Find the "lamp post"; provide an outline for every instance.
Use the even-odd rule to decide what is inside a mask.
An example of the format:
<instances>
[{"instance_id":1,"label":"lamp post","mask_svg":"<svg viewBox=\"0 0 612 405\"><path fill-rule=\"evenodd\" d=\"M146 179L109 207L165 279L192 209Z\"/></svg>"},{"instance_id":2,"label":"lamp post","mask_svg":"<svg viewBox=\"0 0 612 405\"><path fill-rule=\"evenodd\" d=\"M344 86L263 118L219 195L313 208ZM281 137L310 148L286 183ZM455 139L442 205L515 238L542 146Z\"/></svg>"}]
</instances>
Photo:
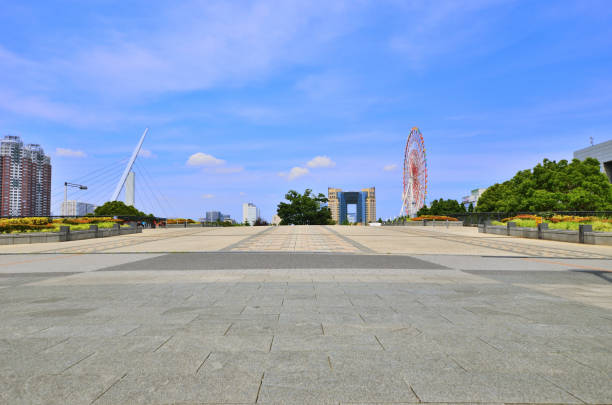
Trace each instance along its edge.
<instances>
[{"instance_id":1,"label":"lamp post","mask_svg":"<svg viewBox=\"0 0 612 405\"><path fill-rule=\"evenodd\" d=\"M82 185L68 182L65 182L64 184L65 188L64 197L64 206L66 206L67 200L67 193L68 187L79 188L77 189L83 190L87 190L87 186Z\"/></svg>"}]
</instances>

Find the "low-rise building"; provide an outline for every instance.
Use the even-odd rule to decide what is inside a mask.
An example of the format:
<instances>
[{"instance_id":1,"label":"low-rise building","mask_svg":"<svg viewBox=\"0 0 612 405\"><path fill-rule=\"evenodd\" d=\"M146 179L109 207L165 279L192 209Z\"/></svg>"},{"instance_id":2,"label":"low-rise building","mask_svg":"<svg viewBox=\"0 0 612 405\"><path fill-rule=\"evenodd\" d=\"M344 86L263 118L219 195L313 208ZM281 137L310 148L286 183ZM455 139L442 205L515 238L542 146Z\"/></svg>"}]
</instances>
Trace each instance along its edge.
<instances>
[{"instance_id":1,"label":"low-rise building","mask_svg":"<svg viewBox=\"0 0 612 405\"><path fill-rule=\"evenodd\" d=\"M468 208L471 203L475 208L477 205L478 199L479 199L481 195L485 192L487 188L479 188L477 189L471 190L471 191L470 195L462 197L462 205L464 205L466 209Z\"/></svg>"},{"instance_id":2,"label":"low-rise building","mask_svg":"<svg viewBox=\"0 0 612 405\"><path fill-rule=\"evenodd\" d=\"M66 201L63 201L61 205L61 216L72 216L77 217L84 216L88 214L93 214L96 207L96 205L84 202L80 202L75 200L70 200Z\"/></svg>"},{"instance_id":3,"label":"low-rise building","mask_svg":"<svg viewBox=\"0 0 612 405\"><path fill-rule=\"evenodd\" d=\"M578 150L574 152L574 158L578 159L583 160L589 157L597 159L601 165L601 171L606 174L610 182L612 182L612 140L611 140L582 149Z\"/></svg>"}]
</instances>

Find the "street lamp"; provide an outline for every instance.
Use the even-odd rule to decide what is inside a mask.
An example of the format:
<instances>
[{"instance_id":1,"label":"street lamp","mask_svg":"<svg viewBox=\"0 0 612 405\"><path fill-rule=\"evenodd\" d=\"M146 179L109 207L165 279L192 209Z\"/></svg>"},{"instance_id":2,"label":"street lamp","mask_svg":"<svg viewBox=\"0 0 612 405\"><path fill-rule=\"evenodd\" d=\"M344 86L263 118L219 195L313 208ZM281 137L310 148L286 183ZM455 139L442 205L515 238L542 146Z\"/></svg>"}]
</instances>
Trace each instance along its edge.
<instances>
[{"instance_id":1,"label":"street lamp","mask_svg":"<svg viewBox=\"0 0 612 405\"><path fill-rule=\"evenodd\" d=\"M81 190L87 190L87 186L82 185L68 182L65 182L64 184L65 188L64 199L64 203L68 202L67 201L67 193L68 187L71 187L78 188Z\"/></svg>"}]
</instances>

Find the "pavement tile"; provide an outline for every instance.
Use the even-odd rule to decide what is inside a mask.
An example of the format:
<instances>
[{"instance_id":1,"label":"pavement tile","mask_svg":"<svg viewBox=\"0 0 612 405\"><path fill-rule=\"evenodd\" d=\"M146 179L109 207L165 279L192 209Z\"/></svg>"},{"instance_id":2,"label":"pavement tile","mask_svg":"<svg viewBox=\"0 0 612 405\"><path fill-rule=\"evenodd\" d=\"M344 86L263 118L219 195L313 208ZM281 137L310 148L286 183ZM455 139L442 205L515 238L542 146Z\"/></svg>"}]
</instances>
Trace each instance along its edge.
<instances>
[{"instance_id":1,"label":"pavement tile","mask_svg":"<svg viewBox=\"0 0 612 405\"><path fill-rule=\"evenodd\" d=\"M119 380L122 376L112 375L103 375L82 374L78 375L47 375L21 376L13 375L0 377L0 403L6 404L45 405L90 404L115 382Z\"/></svg>"},{"instance_id":2,"label":"pavement tile","mask_svg":"<svg viewBox=\"0 0 612 405\"><path fill-rule=\"evenodd\" d=\"M178 335L167 341L158 351L178 352L189 351L234 351L238 352L247 351L256 351L269 352L272 340L272 335L241 336L237 335L217 336L202 336Z\"/></svg>"},{"instance_id":3,"label":"pavement tile","mask_svg":"<svg viewBox=\"0 0 612 405\"><path fill-rule=\"evenodd\" d=\"M272 347L272 351L326 351L341 350L349 346L352 350L382 350L381 346L373 335L359 335L337 336L309 335L279 335L274 337L274 341Z\"/></svg>"}]
</instances>

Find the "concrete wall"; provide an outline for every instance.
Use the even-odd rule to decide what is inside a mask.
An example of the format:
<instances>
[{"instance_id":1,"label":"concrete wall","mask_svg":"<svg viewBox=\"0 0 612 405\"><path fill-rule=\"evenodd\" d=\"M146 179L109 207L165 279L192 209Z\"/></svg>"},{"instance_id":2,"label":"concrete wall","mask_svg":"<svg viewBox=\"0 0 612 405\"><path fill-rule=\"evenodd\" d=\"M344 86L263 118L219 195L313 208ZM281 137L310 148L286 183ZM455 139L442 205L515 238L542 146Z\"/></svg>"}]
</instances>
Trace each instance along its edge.
<instances>
[{"instance_id":1,"label":"concrete wall","mask_svg":"<svg viewBox=\"0 0 612 405\"><path fill-rule=\"evenodd\" d=\"M69 231L63 230L59 232L25 233L19 234L12 234L0 235L0 245L26 244L35 243L45 243L60 242L80 240L115 236L138 233L142 233L142 227L136 227L122 228L118 226L111 228L98 229L97 225L91 225L89 230Z\"/></svg>"},{"instance_id":2,"label":"concrete wall","mask_svg":"<svg viewBox=\"0 0 612 405\"><path fill-rule=\"evenodd\" d=\"M584 243L590 244L603 245L612 245L612 233L608 232L585 232L584 237Z\"/></svg>"},{"instance_id":3,"label":"concrete wall","mask_svg":"<svg viewBox=\"0 0 612 405\"><path fill-rule=\"evenodd\" d=\"M391 223L389 224L383 223L383 226L434 226L438 227L457 226L463 226L463 221L405 221L407 222Z\"/></svg>"},{"instance_id":4,"label":"concrete wall","mask_svg":"<svg viewBox=\"0 0 612 405\"><path fill-rule=\"evenodd\" d=\"M479 225L478 228L479 233L485 233L518 237L575 243L580 243L580 232L576 231L549 229L543 229L539 232L537 228L530 228L511 226L505 226ZM588 244L603 245L612 245L612 233L608 232L590 232L586 231L584 234L584 243Z\"/></svg>"}]
</instances>

